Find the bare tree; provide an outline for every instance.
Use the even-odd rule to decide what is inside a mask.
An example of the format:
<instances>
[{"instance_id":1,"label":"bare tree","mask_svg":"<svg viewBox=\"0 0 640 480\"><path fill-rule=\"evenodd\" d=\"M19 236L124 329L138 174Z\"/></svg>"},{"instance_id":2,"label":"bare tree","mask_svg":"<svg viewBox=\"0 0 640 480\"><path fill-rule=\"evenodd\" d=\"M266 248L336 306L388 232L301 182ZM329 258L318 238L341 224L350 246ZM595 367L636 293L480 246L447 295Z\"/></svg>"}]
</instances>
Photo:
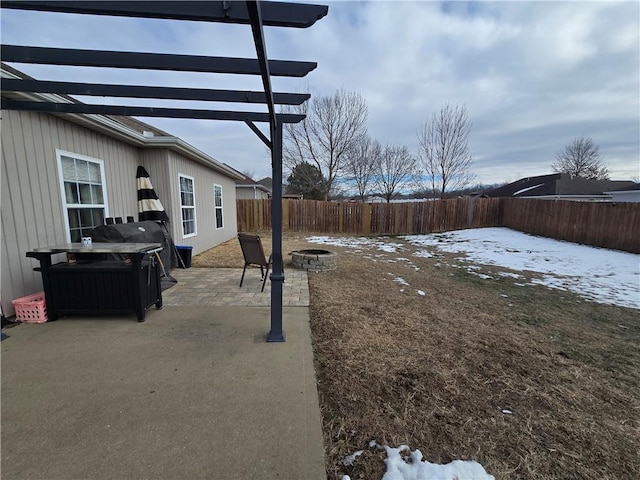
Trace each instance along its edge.
<instances>
[{"instance_id":1,"label":"bare tree","mask_svg":"<svg viewBox=\"0 0 640 480\"><path fill-rule=\"evenodd\" d=\"M418 133L419 147L419 154L426 174L429 178L434 196L438 193L441 198L447 189L454 190L461 189L470 184L474 177L470 170L472 165L472 158L468 146L468 138L471 126L468 117L466 107L452 107L447 104L438 112L434 113L430 121L424 123Z\"/></svg>"},{"instance_id":2,"label":"bare tree","mask_svg":"<svg viewBox=\"0 0 640 480\"><path fill-rule=\"evenodd\" d=\"M556 159L551 165L554 172L561 173L567 173L573 176L596 180L605 180L609 179L609 173L608 168L602 159L599 152L599 148L590 137L575 137L571 143L567 145L556 155Z\"/></svg>"},{"instance_id":3,"label":"bare tree","mask_svg":"<svg viewBox=\"0 0 640 480\"><path fill-rule=\"evenodd\" d=\"M370 186L373 175L376 162L381 153L381 145L376 141L372 141L370 137L366 135L357 139L345 153L345 166L344 170L347 177L354 182L357 189L360 200L364 201L365 196L369 191Z\"/></svg>"},{"instance_id":4,"label":"bare tree","mask_svg":"<svg viewBox=\"0 0 640 480\"><path fill-rule=\"evenodd\" d=\"M411 154L406 146L386 145L377 159L375 169L375 183L382 196L389 202L393 196L397 193L404 187L408 187L414 184L418 169L418 162L415 157Z\"/></svg>"},{"instance_id":5,"label":"bare tree","mask_svg":"<svg viewBox=\"0 0 640 480\"><path fill-rule=\"evenodd\" d=\"M314 97L300 106L285 108L286 112L306 114L306 119L296 124L284 124L283 160L291 171L297 164L307 162L317 167L322 172L322 184L318 187L326 200L337 176L344 166L345 152L361 137L366 134L367 106L363 97L358 93L340 89L332 96Z\"/></svg>"}]
</instances>

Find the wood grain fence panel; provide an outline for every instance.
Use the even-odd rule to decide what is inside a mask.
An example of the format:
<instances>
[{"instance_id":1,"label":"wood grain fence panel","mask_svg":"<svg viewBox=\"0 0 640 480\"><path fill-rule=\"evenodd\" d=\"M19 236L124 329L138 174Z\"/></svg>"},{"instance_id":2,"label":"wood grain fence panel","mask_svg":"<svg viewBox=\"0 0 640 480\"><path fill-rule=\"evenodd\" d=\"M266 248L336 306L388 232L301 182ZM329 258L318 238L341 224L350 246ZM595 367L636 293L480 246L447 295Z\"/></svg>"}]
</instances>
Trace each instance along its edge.
<instances>
[{"instance_id":1,"label":"wood grain fence panel","mask_svg":"<svg viewBox=\"0 0 640 480\"><path fill-rule=\"evenodd\" d=\"M502 225L532 234L589 245L640 253L640 203L618 203L580 202L528 199L506 199Z\"/></svg>"},{"instance_id":2,"label":"wood grain fence panel","mask_svg":"<svg viewBox=\"0 0 640 480\"><path fill-rule=\"evenodd\" d=\"M327 202L287 199L283 201L283 231L341 233L368 235L423 234L469 228L504 226L537 235L591 245L640 253L640 203L607 203L505 198L460 198L413 203L369 204L342 202ZM237 200L238 230L247 232L271 229L271 200Z\"/></svg>"}]
</instances>

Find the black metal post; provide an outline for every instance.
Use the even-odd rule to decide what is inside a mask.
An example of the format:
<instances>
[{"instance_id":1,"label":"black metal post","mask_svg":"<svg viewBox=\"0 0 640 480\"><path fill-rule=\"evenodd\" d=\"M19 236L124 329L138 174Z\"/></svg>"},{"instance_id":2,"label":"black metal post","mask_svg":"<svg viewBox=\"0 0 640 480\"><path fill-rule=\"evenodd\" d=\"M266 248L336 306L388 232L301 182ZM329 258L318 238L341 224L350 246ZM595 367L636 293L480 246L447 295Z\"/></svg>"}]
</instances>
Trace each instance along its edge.
<instances>
[{"instance_id":1,"label":"black metal post","mask_svg":"<svg viewBox=\"0 0 640 480\"><path fill-rule=\"evenodd\" d=\"M282 308L284 275L282 249L282 149L283 125L280 120L276 120L275 124L271 127L272 157L272 271L270 276L271 284L271 329L267 338L267 342L285 342L285 335L282 325Z\"/></svg>"}]
</instances>

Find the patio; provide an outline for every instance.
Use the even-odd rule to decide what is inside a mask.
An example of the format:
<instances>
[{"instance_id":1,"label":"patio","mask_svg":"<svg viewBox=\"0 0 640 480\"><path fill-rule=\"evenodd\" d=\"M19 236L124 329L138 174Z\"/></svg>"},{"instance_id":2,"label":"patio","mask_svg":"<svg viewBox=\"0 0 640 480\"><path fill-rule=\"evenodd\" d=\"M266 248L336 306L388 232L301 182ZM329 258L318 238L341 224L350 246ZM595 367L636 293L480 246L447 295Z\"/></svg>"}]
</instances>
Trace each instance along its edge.
<instances>
[{"instance_id":1,"label":"patio","mask_svg":"<svg viewBox=\"0 0 640 480\"><path fill-rule=\"evenodd\" d=\"M243 269L191 268L189 269L173 269L170 274L179 281L175 286L163 292L163 305L168 306L190 306L194 305L209 306L254 306L270 307L271 283L268 279L263 293L260 291L262 284L258 268L248 268L245 277L242 289L238 287ZM283 307L309 307L309 292L306 271L287 269L283 292Z\"/></svg>"},{"instance_id":2,"label":"patio","mask_svg":"<svg viewBox=\"0 0 640 480\"><path fill-rule=\"evenodd\" d=\"M146 323L137 323L135 315L111 317L70 317L46 324L21 324L3 331L9 337L2 342L2 478L325 478L321 425L310 336L306 272L286 271L284 321L287 343L268 344L264 341L269 330L269 287L261 294L259 273L248 272L242 289L238 288L241 269L193 269L172 271L180 283L164 293L164 309L147 311Z\"/></svg>"}]
</instances>

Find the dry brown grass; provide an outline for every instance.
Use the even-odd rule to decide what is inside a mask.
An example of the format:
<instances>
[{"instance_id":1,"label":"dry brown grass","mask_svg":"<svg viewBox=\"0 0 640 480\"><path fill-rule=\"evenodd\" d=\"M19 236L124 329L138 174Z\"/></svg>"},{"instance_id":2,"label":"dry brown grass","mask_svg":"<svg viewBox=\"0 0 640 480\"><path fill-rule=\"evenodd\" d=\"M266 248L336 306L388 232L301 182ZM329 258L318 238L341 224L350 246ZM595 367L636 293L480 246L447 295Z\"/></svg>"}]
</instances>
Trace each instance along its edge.
<instances>
[{"instance_id":1,"label":"dry brown grass","mask_svg":"<svg viewBox=\"0 0 640 480\"><path fill-rule=\"evenodd\" d=\"M517 287L507 278L488 282L441 263L441 259L412 257L412 247L405 243L403 251L397 254L368 251L369 257L346 248L328 247L340 253L337 271L310 275L312 329L326 453L326 466L329 479L348 474L354 479L380 479L384 470L381 451L367 447L370 440L394 446L405 443L422 451L427 461L443 463L456 459L476 459L496 478L550 479L640 479L640 323L637 311L581 301L578 297L540 287ZM235 240L194 258L196 266L243 266L240 251ZM283 252L305 247L304 235L287 235ZM365 452L351 468L339 465L337 460L362 448ZM394 283L394 277L403 277L411 286Z\"/></svg>"}]
</instances>

